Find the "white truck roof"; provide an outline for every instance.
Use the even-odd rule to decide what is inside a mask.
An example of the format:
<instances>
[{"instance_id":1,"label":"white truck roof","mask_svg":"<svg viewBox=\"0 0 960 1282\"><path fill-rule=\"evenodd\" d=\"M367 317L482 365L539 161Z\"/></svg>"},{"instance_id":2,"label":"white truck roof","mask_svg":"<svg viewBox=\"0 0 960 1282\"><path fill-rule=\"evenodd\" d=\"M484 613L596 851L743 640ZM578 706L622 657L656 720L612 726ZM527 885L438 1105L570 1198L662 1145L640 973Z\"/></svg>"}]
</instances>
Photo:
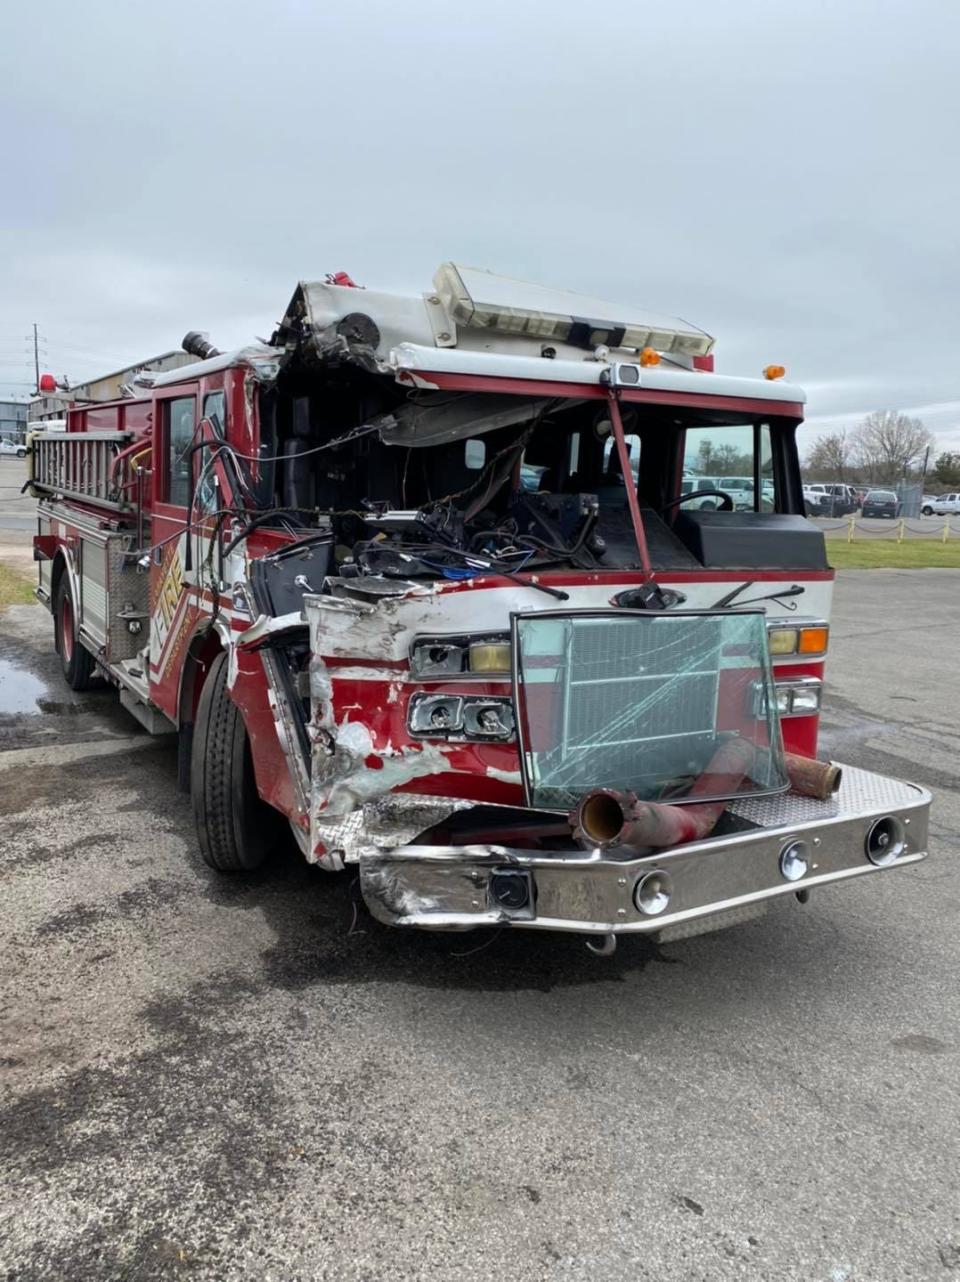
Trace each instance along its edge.
<instances>
[{"instance_id":1,"label":"white truck roof","mask_svg":"<svg viewBox=\"0 0 960 1282\"><path fill-rule=\"evenodd\" d=\"M234 363L269 366L286 352L309 349L317 357L362 349L370 367L422 388L436 386L429 375L459 375L595 385L606 381L611 364L636 362L644 348L659 354L661 362L640 368L638 387L673 392L802 403L807 399L801 388L775 379L730 377L695 368L695 359L711 353L714 337L684 320L651 312L643 307L611 302L538 285L446 262L434 275L434 288L426 293L403 295L359 288L330 281L300 282L269 347L258 344L156 376L151 382L156 387L188 380Z\"/></svg>"}]
</instances>

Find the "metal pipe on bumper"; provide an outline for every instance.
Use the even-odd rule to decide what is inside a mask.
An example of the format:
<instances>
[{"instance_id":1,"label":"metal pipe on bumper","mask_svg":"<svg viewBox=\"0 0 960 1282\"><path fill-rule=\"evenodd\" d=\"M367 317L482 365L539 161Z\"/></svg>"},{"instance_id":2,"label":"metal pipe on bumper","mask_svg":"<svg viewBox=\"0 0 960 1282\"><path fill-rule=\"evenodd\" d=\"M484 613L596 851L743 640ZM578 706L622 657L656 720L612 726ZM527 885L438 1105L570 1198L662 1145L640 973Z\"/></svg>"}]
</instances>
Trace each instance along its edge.
<instances>
[{"instance_id":1,"label":"metal pipe on bumper","mask_svg":"<svg viewBox=\"0 0 960 1282\"><path fill-rule=\"evenodd\" d=\"M465 929L489 925L598 934L657 933L688 926L686 933L697 933L695 922L709 930L732 922L752 908L778 896L918 862L925 857L930 794L921 787L847 767L840 791L826 802L791 794L734 802L729 809L749 826L745 830L661 851L640 853L626 848L602 851L536 851L492 845L365 847L358 853L362 894L373 916L386 924L431 929ZM895 859L880 865L867 856L867 839L877 820L888 816L900 822L907 837ZM805 851L806 870L799 879L784 872L784 852L791 851L791 873L796 874L796 843ZM502 896L504 873L515 878L512 895ZM530 887L524 900L521 881Z\"/></svg>"}]
</instances>

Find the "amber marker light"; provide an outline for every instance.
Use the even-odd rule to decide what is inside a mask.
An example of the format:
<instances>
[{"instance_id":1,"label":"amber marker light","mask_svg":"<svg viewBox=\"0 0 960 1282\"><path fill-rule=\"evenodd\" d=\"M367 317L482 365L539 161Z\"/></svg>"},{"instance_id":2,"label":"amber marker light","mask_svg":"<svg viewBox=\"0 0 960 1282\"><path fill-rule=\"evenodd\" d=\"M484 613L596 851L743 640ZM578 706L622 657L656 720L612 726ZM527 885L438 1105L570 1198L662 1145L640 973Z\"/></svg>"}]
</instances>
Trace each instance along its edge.
<instances>
[{"instance_id":1,"label":"amber marker light","mask_svg":"<svg viewBox=\"0 0 960 1282\"><path fill-rule=\"evenodd\" d=\"M786 370L784 366L772 364L766 366L763 370L763 376L770 381L785 377Z\"/></svg>"},{"instance_id":2,"label":"amber marker light","mask_svg":"<svg viewBox=\"0 0 960 1282\"><path fill-rule=\"evenodd\" d=\"M829 629L825 627L808 627L801 629L798 650L798 654L823 654L827 651Z\"/></svg>"},{"instance_id":3,"label":"amber marker light","mask_svg":"<svg viewBox=\"0 0 960 1282\"><path fill-rule=\"evenodd\" d=\"M645 347L640 351L639 358L639 364L643 367L657 366L661 360L660 354L650 347Z\"/></svg>"}]
</instances>

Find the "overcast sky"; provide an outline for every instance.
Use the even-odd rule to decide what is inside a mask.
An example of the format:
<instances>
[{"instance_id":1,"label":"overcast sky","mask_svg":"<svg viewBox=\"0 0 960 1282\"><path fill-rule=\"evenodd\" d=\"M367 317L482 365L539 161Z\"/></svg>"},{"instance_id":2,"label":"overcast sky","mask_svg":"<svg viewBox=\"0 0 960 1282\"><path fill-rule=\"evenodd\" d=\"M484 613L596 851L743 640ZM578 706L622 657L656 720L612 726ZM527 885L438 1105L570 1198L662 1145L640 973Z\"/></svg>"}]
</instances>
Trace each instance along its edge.
<instances>
[{"instance_id":1,"label":"overcast sky","mask_svg":"<svg viewBox=\"0 0 960 1282\"><path fill-rule=\"evenodd\" d=\"M35 2L6 6L0 54L4 191L0 220L0 391L26 392L33 373L26 337L39 321L47 369L77 381L178 345L187 328L205 328L220 347L268 332L300 280L346 268L359 283L396 290L427 290L437 263L449 259L686 317L716 335L718 371L753 375L772 360L809 391L809 437L878 408L909 409L938 433L942 446L960 448L960 170L958 166L960 4L955 0L687 0L682 4L509 0L332 3L328 0L142 4Z\"/></svg>"}]
</instances>

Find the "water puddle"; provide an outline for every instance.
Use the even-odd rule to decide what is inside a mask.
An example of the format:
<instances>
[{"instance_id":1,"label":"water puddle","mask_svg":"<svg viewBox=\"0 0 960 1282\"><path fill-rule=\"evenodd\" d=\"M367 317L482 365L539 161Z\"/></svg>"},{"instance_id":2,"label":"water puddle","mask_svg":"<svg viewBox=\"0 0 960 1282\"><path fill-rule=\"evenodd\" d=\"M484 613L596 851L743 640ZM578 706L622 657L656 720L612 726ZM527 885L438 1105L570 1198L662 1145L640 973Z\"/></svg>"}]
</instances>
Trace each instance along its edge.
<instances>
[{"instance_id":1,"label":"water puddle","mask_svg":"<svg viewBox=\"0 0 960 1282\"><path fill-rule=\"evenodd\" d=\"M48 692L45 683L29 672L6 659L0 658L0 714L33 713L44 710L43 706Z\"/></svg>"}]
</instances>

